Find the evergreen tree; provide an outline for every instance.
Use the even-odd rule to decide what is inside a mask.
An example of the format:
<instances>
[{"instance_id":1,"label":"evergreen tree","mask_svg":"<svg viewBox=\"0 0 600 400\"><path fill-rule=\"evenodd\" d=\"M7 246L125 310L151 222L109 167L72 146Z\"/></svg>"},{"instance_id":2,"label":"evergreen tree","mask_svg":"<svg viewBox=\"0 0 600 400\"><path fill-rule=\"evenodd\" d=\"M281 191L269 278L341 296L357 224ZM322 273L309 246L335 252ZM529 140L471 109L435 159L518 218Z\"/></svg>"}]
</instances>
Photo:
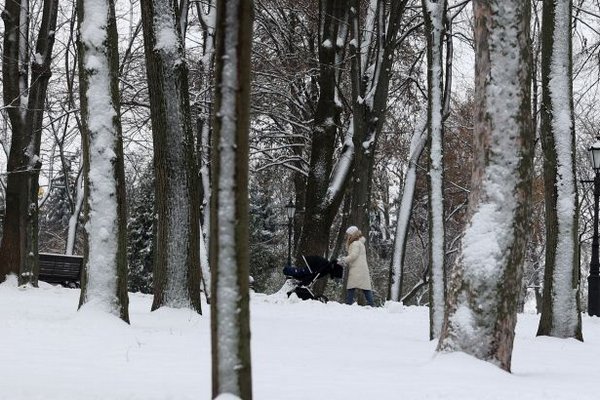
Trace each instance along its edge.
<instances>
[{"instance_id":1,"label":"evergreen tree","mask_svg":"<svg viewBox=\"0 0 600 400\"><path fill-rule=\"evenodd\" d=\"M281 287L283 276L281 271L284 254L281 246L277 246L277 231L281 229L278 225L278 215L274 208L269 186L258 183L250 186L249 223L250 274L254 279L255 290L259 292L273 292Z\"/></svg>"},{"instance_id":2,"label":"evergreen tree","mask_svg":"<svg viewBox=\"0 0 600 400\"><path fill-rule=\"evenodd\" d=\"M133 186L128 194L129 204L128 233L128 254L129 274L128 285L129 291L147 293L152 293L154 257L154 240L156 232L155 221L155 211L154 180L152 168L146 168L141 175L138 183Z\"/></svg>"}]
</instances>

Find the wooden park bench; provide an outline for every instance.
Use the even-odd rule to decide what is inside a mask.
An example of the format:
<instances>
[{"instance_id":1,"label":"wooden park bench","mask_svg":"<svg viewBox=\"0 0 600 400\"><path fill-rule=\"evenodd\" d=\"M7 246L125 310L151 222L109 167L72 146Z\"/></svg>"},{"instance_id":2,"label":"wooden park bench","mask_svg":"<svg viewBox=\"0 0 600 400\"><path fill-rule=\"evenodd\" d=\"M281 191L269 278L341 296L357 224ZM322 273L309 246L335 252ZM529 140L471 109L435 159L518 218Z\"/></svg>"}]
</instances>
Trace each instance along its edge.
<instances>
[{"instance_id":1,"label":"wooden park bench","mask_svg":"<svg viewBox=\"0 0 600 400\"><path fill-rule=\"evenodd\" d=\"M65 287L70 287L72 288L79 287L83 261L83 256L43 253L39 253L39 274L38 279L48 283L60 284Z\"/></svg>"}]
</instances>

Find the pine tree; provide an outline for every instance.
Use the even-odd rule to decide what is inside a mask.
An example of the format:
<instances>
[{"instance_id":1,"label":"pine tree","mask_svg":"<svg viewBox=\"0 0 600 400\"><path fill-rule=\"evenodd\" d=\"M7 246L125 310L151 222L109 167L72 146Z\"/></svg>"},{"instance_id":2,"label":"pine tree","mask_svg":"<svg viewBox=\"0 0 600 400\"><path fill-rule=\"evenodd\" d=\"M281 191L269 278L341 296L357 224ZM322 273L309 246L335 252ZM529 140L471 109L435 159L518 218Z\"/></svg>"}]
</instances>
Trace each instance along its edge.
<instances>
[{"instance_id":1,"label":"pine tree","mask_svg":"<svg viewBox=\"0 0 600 400\"><path fill-rule=\"evenodd\" d=\"M156 233L154 182L153 172L151 168L146 168L142 173L139 180L128 195L129 202L128 235L128 253L129 275L128 283L129 291L147 293L152 293L153 287L154 246Z\"/></svg>"}]
</instances>

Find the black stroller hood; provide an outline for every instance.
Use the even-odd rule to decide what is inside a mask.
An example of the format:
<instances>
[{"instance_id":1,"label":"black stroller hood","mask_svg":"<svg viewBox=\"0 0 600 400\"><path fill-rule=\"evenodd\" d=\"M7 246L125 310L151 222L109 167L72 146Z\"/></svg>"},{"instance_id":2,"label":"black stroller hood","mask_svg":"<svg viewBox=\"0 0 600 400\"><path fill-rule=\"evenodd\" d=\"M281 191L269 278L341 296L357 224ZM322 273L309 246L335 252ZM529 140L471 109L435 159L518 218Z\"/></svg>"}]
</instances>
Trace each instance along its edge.
<instances>
[{"instance_id":1,"label":"black stroller hood","mask_svg":"<svg viewBox=\"0 0 600 400\"><path fill-rule=\"evenodd\" d=\"M302 261L304 265L298 267L294 266L288 266L284 267L283 272L286 276L301 280L310 280L321 277L328 274L333 278L342 278L343 274L343 267L337 263L336 258L330 261L323 257L319 256L302 256Z\"/></svg>"}]
</instances>

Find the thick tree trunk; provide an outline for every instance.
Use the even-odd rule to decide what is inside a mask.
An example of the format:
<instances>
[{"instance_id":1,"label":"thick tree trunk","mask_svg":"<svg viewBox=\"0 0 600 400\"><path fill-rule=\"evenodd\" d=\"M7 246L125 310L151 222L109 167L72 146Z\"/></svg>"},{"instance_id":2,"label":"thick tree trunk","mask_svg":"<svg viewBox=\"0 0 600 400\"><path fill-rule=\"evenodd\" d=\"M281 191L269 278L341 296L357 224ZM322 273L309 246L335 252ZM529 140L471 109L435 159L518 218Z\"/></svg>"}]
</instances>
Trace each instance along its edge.
<instances>
[{"instance_id":1,"label":"thick tree trunk","mask_svg":"<svg viewBox=\"0 0 600 400\"><path fill-rule=\"evenodd\" d=\"M571 26L572 4L570 0L544 0L542 34L542 86L541 133L544 161L546 246L544 290L540 323L537 334L583 340L579 307L578 207L575 172L575 143L573 107Z\"/></svg>"},{"instance_id":2,"label":"thick tree trunk","mask_svg":"<svg viewBox=\"0 0 600 400\"><path fill-rule=\"evenodd\" d=\"M407 0L399 0L391 2L389 12L386 11L386 0L372 0L367 11L366 26L362 29L359 16L356 11L351 16L354 43L361 45L358 50L355 45L351 45L352 59L353 124L354 162L352 175L351 192L352 203L350 213L352 217L351 223L359 227L365 234L368 241L370 226L369 214L371 210L370 204L375 158L378 140L385 121L391 71L397 46L397 36ZM352 10L360 10L360 2L356 1Z\"/></svg>"},{"instance_id":3,"label":"thick tree trunk","mask_svg":"<svg viewBox=\"0 0 600 400\"><path fill-rule=\"evenodd\" d=\"M11 148L7 165L8 175L6 193L5 215L2 240L0 246L0 281L4 280L7 274L13 273L17 275L19 284L32 284L37 287L38 263L38 181L41 164L39 158L42 128L42 123L48 84L51 74L50 67L55 36L58 5L58 0L44 0L42 19L36 45L36 56L31 64L31 82L29 82L29 9L27 1L7 1L2 16L5 25L3 62L3 97L12 127Z\"/></svg>"},{"instance_id":4,"label":"thick tree trunk","mask_svg":"<svg viewBox=\"0 0 600 400\"><path fill-rule=\"evenodd\" d=\"M213 397L228 393L245 400L252 399L249 305L248 190L250 77L252 36L253 2L245 0L219 0L217 20L217 49L215 110L217 110L214 129L212 166L213 170L211 208L210 261L212 270L211 332L212 346L212 385Z\"/></svg>"},{"instance_id":5,"label":"thick tree trunk","mask_svg":"<svg viewBox=\"0 0 600 400\"><path fill-rule=\"evenodd\" d=\"M429 267L430 277L429 282L430 340L439 337L443 323L444 313L446 278L444 263L445 248L444 229L443 172L443 111L444 105L443 58L444 28L446 24L446 0L433 1L429 0L423 0L422 5L426 29L428 70L427 74L428 86L428 114L427 121L429 160L428 182L429 224Z\"/></svg>"},{"instance_id":6,"label":"thick tree trunk","mask_svg":"<svg viewBox=\"0 0 600 400\"><path fill-rule=\"evenodd\" d=\"M339 124L340 107L336 103L336 87L337 77L335 64L338 32L339 26L344 19L345 8L341 0L320 0L320 18L322 29L319 41L319 84L320 92L314 119L309 172L306 188L305 211L303 226L298 247L298 254L327 255L331 226L340 204L343 196L343 183L338 187L330 187L330 178L333 168L333 158L335 146L335 139Z\"/></svg>"},{"instance_id":7,"label":"thick tree trunk","mask_svg":"<svg viewBox=\"0 0 600 400\"><path fill-rule=\"evenodd\" d=\"M84 176L86 197L85 214L87 232L79 307L89 304L115 314L129 323L127 281L127 222L122 134L120 119L118 69L119 60L117 30L113 0L79 0L77 4L79 38L78 45L79 56L80 96L83 133Z\"/></svg>"},{"instance_id":8,"label":"thick tree trunk","mask_svg":"<svg viewBox=\"0 0 600 400\"><path fill-rule=\"evenodd\" d=\"M149 86L154 152L154 163L156 179L156 206L158 217L154 271L154 292L153 311L162 306L179 307L191 307L201 313L200 293L201 275L199 256L199 199L197 167L188 93L188 71L184 56L176 2L165 0L143 0L141 4L146 62Z\"/></svg>"},{"instance_id":9,"label":"thick tree trunk","mask_svg":"<svg viewBox=\"0 0 600 400\"><path fill-rule=\"evenodd\" d=\"M475 157L468 213L468 225L461 243L461 251L453 270L444 325L438 347L438 351L463 351L483 360L489 361L510 372L518 296L521 286L523 262L528 232L529 206L531 201L532 141L530 98L530 62L529 39L530 5L520 0L474 0L476 58L475 85Z\"/></svg>"}]
</instances>

